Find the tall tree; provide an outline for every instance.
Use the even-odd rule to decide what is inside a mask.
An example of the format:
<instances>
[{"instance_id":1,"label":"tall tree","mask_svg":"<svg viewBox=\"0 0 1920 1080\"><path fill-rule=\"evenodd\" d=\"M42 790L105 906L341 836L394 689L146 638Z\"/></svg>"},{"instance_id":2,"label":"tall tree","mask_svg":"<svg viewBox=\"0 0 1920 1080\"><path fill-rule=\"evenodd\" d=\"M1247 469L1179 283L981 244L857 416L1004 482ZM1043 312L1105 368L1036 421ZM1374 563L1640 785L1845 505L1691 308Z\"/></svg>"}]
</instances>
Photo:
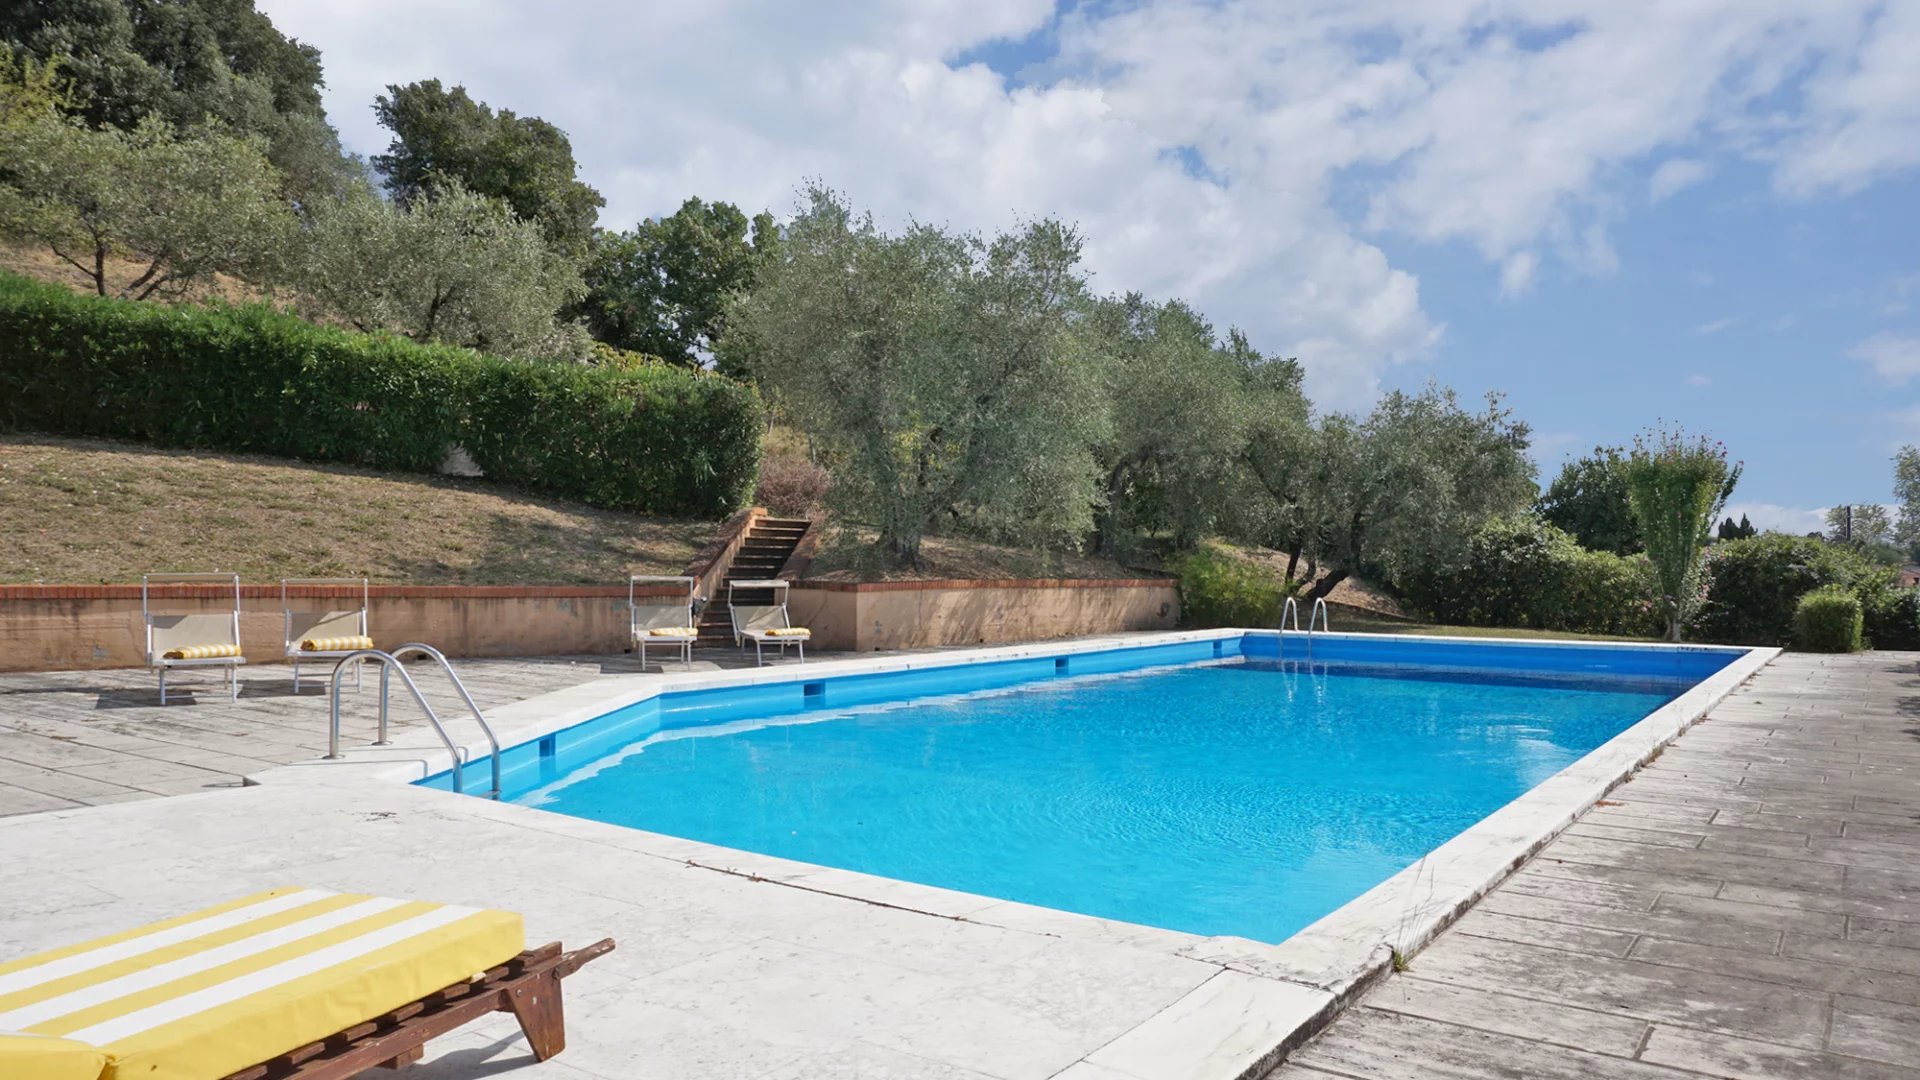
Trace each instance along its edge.
<instances>
[{"instance_id":1,"label":"tall tree","mask_svg":"<svg viewBox=\"0 0 1920 1080\"><path fill-rule=\"evenodd\" d=\"M1490 394L1485 410L1475 413L1461 408L1453 391L1431 386L1416 396L1397 391L1387 394L1364 420L1337 415L1322 419L1310 445L1310 471L1301 506L1309 554L1327 571L1305 594L1307 599L1323 598L1351 574L1378 571L1391 580L1417 569L1456 565L1464 559L1471 536L1488 518L1523 508L1534 490L1534 466L1527 454L1529 428Z\"/></svg>"},{"instance_id":2,"label":"tall tree","mask_svg":"<svg viewBox=\"0 0 1920 1080\"><path fill-rule=\"evenodd\" d=\"M579 277L574 265L547 245L535 224L517 219L501 203L448 183L431 196L403 208L366 189L320 207L294 247L290 277L302 301L315 315L343 319L363 331L386 330L417 340L454 344L508 355L541 358L578 358L585 350L583 336L556 322L555 312L579 296Z\"/></svg>"},{"instance_id":3,"label":"tall tree","mask_svg":"<svg viewBox=\"0 0 1920 1080\"><path fill-rule=\"evenodd\" d=\"M1897 506L1897 516L1895 542L1907 548L1909 558L1920 559L1920 450L1912 446L1903 446L1894 456L1894 496Z\"/></svg>"},{"instance_id":4,"label":"tall tree","mask_svg":"<svg viewBox=\"0 0 1920 1080\"><path fill-rule=\"evenodd\" d=\"M174 296L220 272L256 276L292 230L292 213L280 196L280 178L254 141L203 127L180 133L159 117L149 117L131 131L88 128L76 119L45 112L10 127L0 149L0 231L42 244L80 273L97 294L137 299ZM114 276L121 256L133 256L139 268L124 282Z\"/></svg>"},{"instance_id":5,"label":"tall tree","mask_svg":"<svg viewBox=\"0 0 1920 1080\"><path fill-rule=\"evenodd\" d=\"M1182 302L1152 303L1136 294L1094 302L1080 326L1090 352L1098 356L1111 423L1107 438L1096 450L1103 472L1100 506L1096 516L1095 549L1111 558L1137 530L1167 531L1183 548L1219 531L1236 495L1241 453L1247 440L1250 409L1241 358L1216 341L1211 326Z\"/></svg>"},{"instance_id":6,"label":"tall tree","mask_svg":"<svg viewBox=\"0 0 1920 1080\"><path fill-rule=\"evenodd\" d=\"M1735 523L1730 516L1722 521L1717 531L1717 540L1729 540L1749 538L1757 534L1759 530L1749 522L1748 516L1743 513L1739 522Z\"/></svg>"},{"instance_id":7,"label":"tall tree","mask_svg":"<svg viewBox=\"0 0 1920 1080\"><path fill-rule=\"evenodd\" d=\"M1644 546L1629 504L1622 450L1612 447L1596 447L1591 454L1567 463L1537 502L1538 513L1548 522L1572 534L1583 548L1625 555L1638 553Z\"/></svg>"},{"instance_id":8,"label":"tall tree","mask_svg":"<svg viewBox=\"0 0 1920 1080\"><path fill-rule=\"evenodd\" d=\"M1742 466L1729 463L1724 446L1704 437L1690 438L1677 429L1651 432L1637 439L1624 464L1629 497L1661 594L1657 599L1670 641L1679 642L1685 623L1699 607L1702 590L1703 555L1716 519L1737 483Z\"/></svg>"},{"instance_id":9,"label":"tall tree","mask_svg":"<svg viewBox=\"0 0 1920 1080\"><path fill-rule=\"evenodd\" d=\"M1854 504L1831 507L1826 511L1825 518L1827 529L1826 538L1833 542L1847 543L1861 547L1874 547L1892 544L1895 536L1895 519L1886 507L1878 504Z\"/></svg>"},{"instance_id":10,"label":"tall tree","mask_svg":"<svg viewBox=\"0 0 1920 1080\"><path fill-rule=\"evenodd\" d=\"M721 335L726 304L732 296L751 287L757 269L778 245L779 230L771 215L764 212L751 219L730 203L688 198L672 216L647 220L628 232L600 232L585 272L588 292L581 312L595 338L620 348L657 356L691 366L713 352Z\"/></svg>"},{"instance_id":11,"label":"tall tree","mask_svg":"<svg viewBox=\"0 0 1920 1080\"><path fill-rule=\"evenodd\" d=\"M339 192L358 168L343 152L321 104L322 70L318 50L282 35L251 0L38 0L0 5L0 38L40 60L59 60L63 76L71 81L74 109L91 124L130 130L152 117L184 130L211 119L236 133L263 137L270 160L283 172L289 195L302 202Z\"/></svg>"},{"instance_id":12,"label":"tall tree","mask_svg":"<svg viewBox=\"0 0 1920 1080\"><path fill-rule=\"evenodd\" d=\"M578 258L587 253L603 196L577 178L577 167L567 134L547 121L492 108L471 98L463 87L446 88L436 78L403 85L392 85L376 101L375 110L380 122L394 134L387 153L373 157L373 164L395 200L405 206L432 195L442 183L454 181L469 191L500 200L522 219L538 222L547 240Z\"/></svg>"},{"instance_id":13,"label":"tall tree","mask_svg":"<svg viewBox=\"0 0 1920 1080\"><path fill-rule=\"evenodd\" d=\"M785 233L780 256L763 267L756 288L731 302L721 345L723 363L744 368L784 397L798 421L836 465L832 502L847 519L876 526L884 552L897 564L918 565L923 537L937 528L969 529L991 536L1035 544L1076 542L1090 527L1099 470L1088 448L1101 439L1106 421L1095 377L1072 318L1084 295L1078 236L1054 221L1041 221L993 239L918 225L888 236L830 192L816 188Z\"/></svg>"}]
</instances>

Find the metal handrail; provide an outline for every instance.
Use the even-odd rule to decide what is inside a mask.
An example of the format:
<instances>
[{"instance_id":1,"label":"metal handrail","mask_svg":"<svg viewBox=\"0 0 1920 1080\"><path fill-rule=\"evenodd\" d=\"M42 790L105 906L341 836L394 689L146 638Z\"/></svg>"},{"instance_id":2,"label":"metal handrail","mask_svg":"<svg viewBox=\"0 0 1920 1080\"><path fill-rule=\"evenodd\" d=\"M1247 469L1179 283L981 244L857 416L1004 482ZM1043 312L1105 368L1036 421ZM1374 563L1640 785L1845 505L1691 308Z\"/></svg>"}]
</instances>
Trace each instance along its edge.
<instances>
[{"instance_id":1,"label":"metal handrail","mask_svg":"<svg viewBox=\"0 0 1920 1080\"><path fill-rule=\"evenodd\" d=\"M376 649L355 650L337 662L331 680L329 746L328 759L340 760L340 682L347 666L358 661L377 660L381 663L383 692L381 713L382 741L376 745L384 745L385 733L387 673L395 669L449 752L452 763L452 788L457 793L463 792L462 771L465 762L460 748L454 743L432 708L397 658L391 653ZM496 753L494 766L496 788L493 797L498 795L498 757Z\"/></svg>"},{"instance_id":2,"label":"metal handrail","mask_svg":"<svg viewBox=\"0 0 1920 1080\"><path fill-rule=\"evenodd\" d=\"M1289 616L1291 616L1292 627L1295 632L1299 632L1298 607L1296 598L1292 596L1287 596L1284 602L1282 612L1276 632L1276 659L1284 659L1284 635L1288 626Z\"/></svg>"},{"instance_id":3,"label":"metal handrail","mask_svg":"<svg viewBox=\"0 0 1920 1080\"><path fill-rule=\"evenodd\" d=\"M1308 657L1311 661L1313 644L1313 629L1317 620L1323 632L1330 632L1330 624L1328 614L1328 606L1324 598L1316 598L1310 614L1307 629Z\"/></svg>"},{"instance_id":4,"label":"metal handrail","mask_svg":"<svg viewBox=\"0 0 1920 1080\"><path fill-rule=\"evenodd\" d=\"M457 692L470 710L491 748L492 789L488 797L498 799L502 790L501 773L501 745L487 720L443 653L437 649L423 643L415 642L402 645L392 650L390 655L397 661L415 653L432 658L446 674ZM386 735L386 704L385 685L383 680L383 686L380 735L384 742ZM457 766L455 772L456 778L459 771Z\"/></svg>"}]
</instances>

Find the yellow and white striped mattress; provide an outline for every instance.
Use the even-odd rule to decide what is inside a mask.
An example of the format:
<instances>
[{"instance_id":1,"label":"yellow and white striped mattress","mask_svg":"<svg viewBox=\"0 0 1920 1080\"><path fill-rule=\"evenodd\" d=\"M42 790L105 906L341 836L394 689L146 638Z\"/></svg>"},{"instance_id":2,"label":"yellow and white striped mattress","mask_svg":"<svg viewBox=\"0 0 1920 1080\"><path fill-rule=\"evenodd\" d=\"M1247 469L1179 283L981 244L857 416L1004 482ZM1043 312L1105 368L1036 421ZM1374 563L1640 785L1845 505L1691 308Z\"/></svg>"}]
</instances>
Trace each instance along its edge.
<instances>
[{"instance_id":1,"label":"yellow and white striped mattress","mask_svg":"<svg viewBox=\"0 0 1920 1080\"><path fill-rule=\"evenodd\" d=\"M0 964L0 1077L46 1076L60 1080L213 1080L364 1022L510 959L524 949L523 921L515 913L301 888L279 888L138 929ZM92 1053L92 1072L83 1062Z\"/></svg>"}]
</instances>

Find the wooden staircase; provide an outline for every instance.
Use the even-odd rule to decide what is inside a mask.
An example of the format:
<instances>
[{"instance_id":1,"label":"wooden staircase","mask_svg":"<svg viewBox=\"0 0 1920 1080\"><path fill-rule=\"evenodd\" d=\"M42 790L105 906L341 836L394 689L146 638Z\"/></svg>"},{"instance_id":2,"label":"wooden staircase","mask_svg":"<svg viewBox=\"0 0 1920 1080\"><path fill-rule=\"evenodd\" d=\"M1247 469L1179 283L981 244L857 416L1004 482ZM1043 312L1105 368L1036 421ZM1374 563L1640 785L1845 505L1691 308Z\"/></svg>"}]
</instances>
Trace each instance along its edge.
<instances>
[{"instance_id":1,"label":"wooden staircase","mask_svg":"<svg viewBox=\"0 0 1920 1080\"><path fill-rule=\"evenodd\" d=\"M808 519L762 518L753 524L725 574L724 582L711 598L700 616L698 644L702 646L724 645L730 647L734 645L728 607L728 583L736 581L774 579L792 555L809 526ZM771 589L736 590L733 598L744 604L770 604L774 602Z\"/></svg>"}]
</instances>

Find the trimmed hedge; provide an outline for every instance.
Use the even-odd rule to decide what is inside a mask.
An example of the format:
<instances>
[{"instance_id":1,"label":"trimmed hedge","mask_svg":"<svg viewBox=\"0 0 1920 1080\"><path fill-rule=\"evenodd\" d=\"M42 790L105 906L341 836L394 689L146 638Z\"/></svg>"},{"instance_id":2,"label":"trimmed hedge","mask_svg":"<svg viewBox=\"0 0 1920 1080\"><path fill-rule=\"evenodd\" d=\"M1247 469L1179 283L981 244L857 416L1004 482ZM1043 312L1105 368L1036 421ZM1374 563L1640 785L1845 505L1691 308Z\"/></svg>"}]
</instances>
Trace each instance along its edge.
<instances>
[{"instance_id":1,"label":"trimmed hedge","mask_svg":"<svg viewBox=\"0 0 1920 1080\"><path fill-rule=\"evenodd\" d=\"M1854 652L1862 649L1863 627L1863 608L1859 597L1844 586L1832 585L1810 591L1799 599L1794 616L1794 642L1798 648L1808 651L1838 653Z\"/></svg>"},{"instance_id":2,"label":"trimmed hedge","mask_svg":"<svg viewBox=\"0 0 1920 1080\"><path fill-rule=\"evenodd\" d=\"M1873 565L1852 550L1816 538L1770 533L1754 537L1716 543L1709 547L1705 559L1706 599L1690 626L1690 639L1741 645L1788 645L1792 640L1795 612L1801 596L1824 586L1842 586L1859 594L1891 581L1891 573Z\"/></svg>"},{"instance_id":3,"label":"trimmed hedge","mask_svg":"<svg viewBox=\"0 0 1920 1080\"><path fill-rule=\"evenodd\" d=\"M1626 557L1582 549L1569 533L1532 515L1491 519L1470 539L1465 562L1457 567L1411 575L1399 583L1406 599L1437 622L1468 626L1519 627L1652 637L1661 629L1651 603L1654 585L1650 567L1643 556Z\"/></svg>"},{"instance_id":4,"label":"trimmed hedge","mask_svg":"<svg viewBox=\"0 0 1920 1080\"><path fill-rule=\"evenodd\" d=\"M13 275L0 274L0 428L135 440L159 445L251 453L432 473L455 445L465 448L489 479L531 492L621 511L718 518L746 503L753 490L759 462L760 404L754 389L719 376L670 367L621 368L521 361L316 325L264 306L172 306L82 296Z\"/></svg>"}]
</instances>

